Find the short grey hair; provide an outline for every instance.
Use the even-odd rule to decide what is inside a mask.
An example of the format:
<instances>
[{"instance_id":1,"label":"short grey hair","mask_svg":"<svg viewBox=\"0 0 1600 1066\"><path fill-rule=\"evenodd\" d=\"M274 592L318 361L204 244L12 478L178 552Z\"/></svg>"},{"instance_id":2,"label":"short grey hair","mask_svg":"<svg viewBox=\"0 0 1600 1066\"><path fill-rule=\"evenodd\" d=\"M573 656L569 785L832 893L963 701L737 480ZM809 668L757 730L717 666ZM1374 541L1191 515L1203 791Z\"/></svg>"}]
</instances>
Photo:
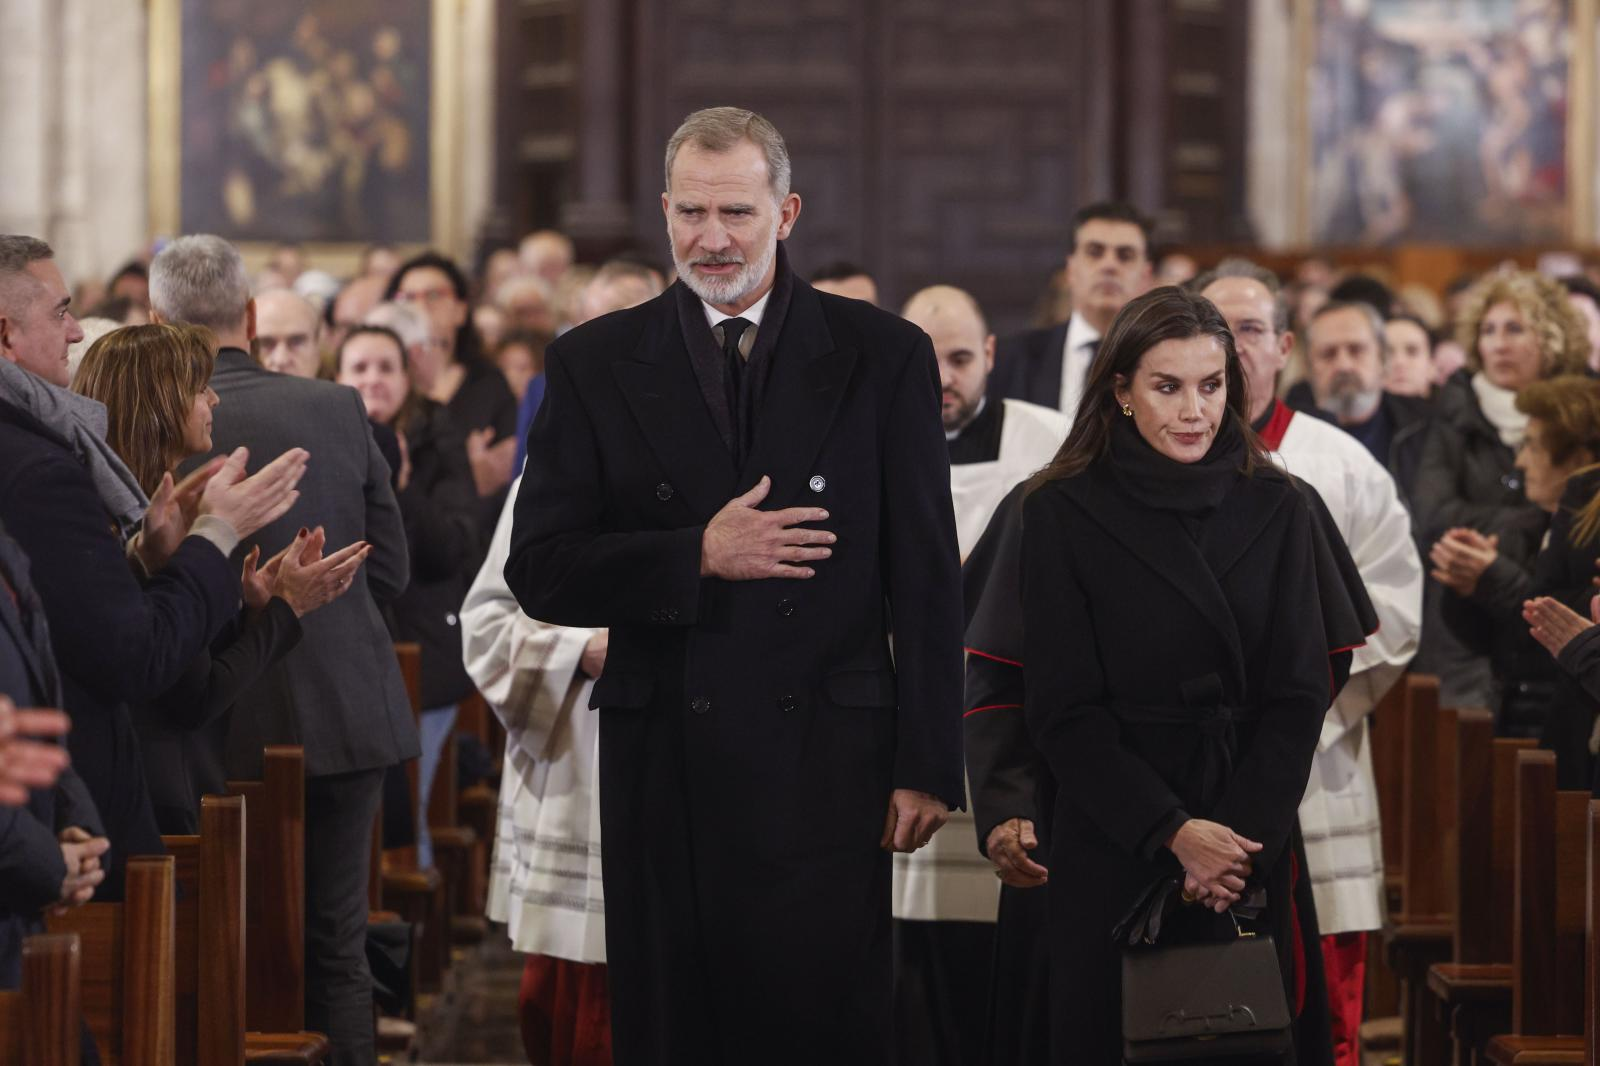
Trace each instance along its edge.
<instances>
[{"instance_id":1,"label":"short grey hair","mask_svg":"<svg viewBox=\"0 0 1600 1066\"><path fill-rule=\"evenodd\" d=\"M244 319L251 298L249 279L238 251L227 241L212 235L194 235L174 239L152 261L149 274L149 291L152 310L166 322L201 325L219 333L238 329Z\"/></svg>"},{"instance_id":2,"label":"short grey hair","mask_svg":"<svg viewBox=\"0 0 1600 1066\"><path fill-rule=\"evenodd\" d=\"M772 123L756 112L732 107L717 107L696 111L687 117L668 141L665 154L665 190L670 191L672 166L679 151L686 143L712 153L728 152L741 141L750 141L763 150L769 171L770 186L775 200L781 202L789 193L791 185L791 164L784 139Z\"/></svg>"},{"instance_id":3,"label":"short grey hair","mask_svg":"<svg viewBox=\"0 0 1600 1066\"><path fill-rule=\"evenodd\" d=\"M15 305L22 292L32 287L19 284L31 263L54 258L54 252L50 245L42 240L27 235L0 234L0 314L18 314L22 310Z\"/></svg>"},{"instance_id":4,"label":"short grey hair","mask_svg":"<svg viewBox=\"0 0 1600 1066\"><path fill-rule=\"evenodd\" d=\"M1274 301L1273 326L1276 333L1289 332L1291 309L1278 277L1274 272L1248 259L1241 257L1228 257L1190 282L1188 288L1197 295L1201 294L1215 282L1229 278L1242 278L1259 282L1271 295Z\"/></svg>"},{"instance_id":5,"label":"short grey hair","mask_svg":"<svg viewBox=\"0 0 1600 1066\"><path fill-rule=\"evenodd\" d=\"M1316 321L1330 314L1353 310L1360 312L1367 321L1372 331L1381 360L1387 364L1389 348L1383 315L1374 307L1365 301L1347 300L1327 302L1317 310L1307 325L1307 342L1309 346L1309 335Z\"/></svg>"},{"instance_id":6,"label":"short grey hair","mask_svg":"<svg viewBox=\"0 0 1600 1066\"><path fill-rule=\"evenodd\" d=\"M363 319L363 324L388 328L398 335L407 349L425 345L430 342L432 326L424 313L406 304L390 301L376 304Z\"/></svg>"}]
</instances>

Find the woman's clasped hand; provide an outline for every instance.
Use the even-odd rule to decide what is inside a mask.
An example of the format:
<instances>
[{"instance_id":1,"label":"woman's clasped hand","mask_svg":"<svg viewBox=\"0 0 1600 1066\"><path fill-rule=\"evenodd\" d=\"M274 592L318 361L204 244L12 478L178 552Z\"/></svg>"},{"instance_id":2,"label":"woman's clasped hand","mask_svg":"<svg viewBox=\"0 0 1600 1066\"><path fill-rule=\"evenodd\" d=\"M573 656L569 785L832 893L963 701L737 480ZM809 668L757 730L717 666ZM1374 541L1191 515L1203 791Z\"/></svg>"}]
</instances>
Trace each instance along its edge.
<instances>
[{"instance_id":1,"label":"woman's clasped hand","mask_svg":"<svg viewBox=\"0 0 1600 1066\"><path fill-rule=\"evenodd\" d=\"M1238 834L1225 825L1201 819L1189 819L1165 844L1180 861L1185 872L1184 885L1185 897L1202 903L1220 914L1239 901L1253 872L1252 856L1262 851L1263 845Z\"/></svg>"}]
</instances>

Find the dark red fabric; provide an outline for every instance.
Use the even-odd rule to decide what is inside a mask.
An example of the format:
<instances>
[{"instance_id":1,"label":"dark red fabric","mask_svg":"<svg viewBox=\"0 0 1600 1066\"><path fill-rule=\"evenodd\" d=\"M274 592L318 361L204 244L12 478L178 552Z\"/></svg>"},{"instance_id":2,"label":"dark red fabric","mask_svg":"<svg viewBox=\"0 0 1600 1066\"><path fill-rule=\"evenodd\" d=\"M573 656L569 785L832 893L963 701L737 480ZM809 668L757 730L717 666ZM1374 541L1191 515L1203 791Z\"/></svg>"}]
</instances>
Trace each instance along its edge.
<instances>
[{"instance_id":1,"label":"dark red fabric","mask_svg":"<svg viewBox=\"0 0 1600 1066\"><path fill-rule=\"evenodd\" d=\"M1367 934L1362 931L1322 936L1321 943L1330 1003L1330 1017L1335 1066L1358 1066L1361 1061L1359 1031L1362 1019L1364 988L1364 972L1367 953Z\"/></svg>"},{"instance_id":2,"label":"dark red fabric","mask_svg":"<svg viewBox=\"0 0 1600 1066\"><path fill-rule=\"evenodd\" d=\"M1271 416L1259 435L1262 444L1269 451L1277 451L1281 445L1282 440L1294 416L1294 411L1281 401L1275 398Z\"/></svg>"},{"instance_id":3,"label":"dark red fabric","mask_svg":"<svg viewBox=\"0 0 1600 1066\"><path fill-rule=\"evenodd\" d=\"M531 1066L611 1066L612 1060L606 968L604 964L585 964L530 953L526 960L520 988L519 1004L523 1042Z\"/></svg>"}]
</instances>

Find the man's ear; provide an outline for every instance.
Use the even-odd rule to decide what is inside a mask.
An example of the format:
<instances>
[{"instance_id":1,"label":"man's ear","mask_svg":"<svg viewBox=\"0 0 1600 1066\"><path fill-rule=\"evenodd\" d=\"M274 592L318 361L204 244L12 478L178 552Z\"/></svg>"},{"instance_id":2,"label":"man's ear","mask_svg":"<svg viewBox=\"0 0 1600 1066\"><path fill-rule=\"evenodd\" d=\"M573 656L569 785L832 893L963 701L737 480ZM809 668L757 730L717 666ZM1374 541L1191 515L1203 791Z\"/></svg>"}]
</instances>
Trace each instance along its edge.
<instances>
[{"instance_id":1,"label":"man's ear","mask_svg":"<svg viewBox=\"0 0 1600 1066\"><path fill-rule=\"evenodd\" d=\"M16 362L17 358L13 354L13 343L12 334L14 326L13 319L0 314L0 356L11 362Z\"/></svg>"},{"instance_id":2,"label":"man's ear","mask_svg":"<svg viewBox=\"0 0 1600 1066\"><path fill-rule=\"evenodd\" d=\"M983 349L983 355L985 363L986 373L992 373L995 363L996 343L996 339L995 335L991 333L986 336Z\"/></svg>"},{"instance_id":3,"label":"man's ear","mask_svg":"<svg viewBox=\"0 0 1600 1066\"><path fill-rule=\"evenodd\" d=\"M1279 334L1278 369L1280 371L1286 368L1293 352L1295 344L1295 334L1288 329Z\"/></svg>"},{"instance_id":4,"label":"man's ear","mask_svg":"<svg viewBox=\"0 0 1600 1066\"><path fill-rule=\"evenodd\" d=\"M252 297L247 303L245 322L245 334L247 341L254 341L257 335L256 316L256 304Z\"/></svg>"},{"instance_id":5,"label":"man's ear","mask_svg":"<svg viewBox=\"0 0 1600 1066\"><path fill-rule=\"evenodd\" d=\"M152 307L149 311L150 320L151 324L168 324L164 316Z\"/></svg>"},{"instance_id":6,"label":"man's ear","mask_svg":"<svg viewBox=\"0 0 1600 1066\"><path fill-rule=\"evenodd\" d=\"M779 223L776 236L779 240L786 239L792 230L800 214L802 205L801 199L797 193L790 192L779 205Z\"/></svg>"}]
</instances>

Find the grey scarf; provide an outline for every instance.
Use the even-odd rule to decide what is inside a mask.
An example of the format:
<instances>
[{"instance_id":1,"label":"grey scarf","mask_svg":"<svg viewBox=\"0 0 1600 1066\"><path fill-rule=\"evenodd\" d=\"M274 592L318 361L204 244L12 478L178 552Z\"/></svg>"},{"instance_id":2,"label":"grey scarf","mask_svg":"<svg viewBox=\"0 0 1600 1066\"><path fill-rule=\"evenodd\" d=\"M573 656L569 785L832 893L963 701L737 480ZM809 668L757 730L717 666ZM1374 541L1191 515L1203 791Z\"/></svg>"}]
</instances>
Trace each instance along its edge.
<instances>
[{"instance_id":1,"label":"grey scarf","mask_svg":"<svg viewBox=\"0 0 1600 1066\"><path fill-rule=\"evenodd\" d=\"M5 359L0 359L0 398L24 410L66 440L91 477L101 501L114 521L124 542L132 536L144 516L148 500L132 473L107 443L108 415L104 404L49 383Z\"/></svg>"}]
</instances>

